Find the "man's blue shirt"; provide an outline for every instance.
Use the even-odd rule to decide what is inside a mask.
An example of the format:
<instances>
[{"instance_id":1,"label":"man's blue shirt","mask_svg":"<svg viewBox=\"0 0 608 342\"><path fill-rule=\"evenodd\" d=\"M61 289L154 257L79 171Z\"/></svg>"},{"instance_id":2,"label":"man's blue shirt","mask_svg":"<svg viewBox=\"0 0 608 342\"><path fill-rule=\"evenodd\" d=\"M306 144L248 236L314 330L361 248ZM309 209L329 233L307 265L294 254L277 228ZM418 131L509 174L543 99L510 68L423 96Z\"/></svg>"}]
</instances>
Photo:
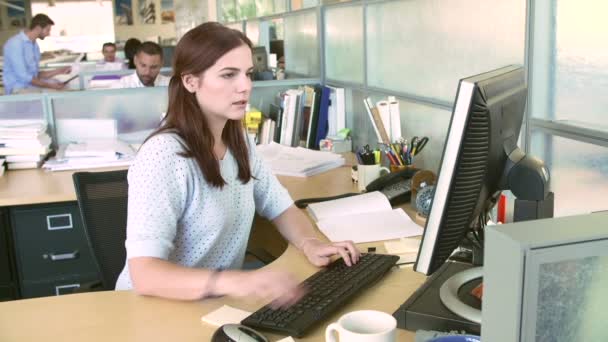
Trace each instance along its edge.
<instances>
[{"instance_id":1,"label":"man's blue shirt","mask_svg":"<svg viewBox=\"0 0 608 342\"><path fill-rule=\"evenodd\" d=\"M4 57L3 76L4 85L6 94L10 94L13 90L32 87L31 80L38 75L39 69L40 51L37 43L31 41L25 33L22 31L9 39L5 44L3 48Z\"/></svg>"}]
</instances>

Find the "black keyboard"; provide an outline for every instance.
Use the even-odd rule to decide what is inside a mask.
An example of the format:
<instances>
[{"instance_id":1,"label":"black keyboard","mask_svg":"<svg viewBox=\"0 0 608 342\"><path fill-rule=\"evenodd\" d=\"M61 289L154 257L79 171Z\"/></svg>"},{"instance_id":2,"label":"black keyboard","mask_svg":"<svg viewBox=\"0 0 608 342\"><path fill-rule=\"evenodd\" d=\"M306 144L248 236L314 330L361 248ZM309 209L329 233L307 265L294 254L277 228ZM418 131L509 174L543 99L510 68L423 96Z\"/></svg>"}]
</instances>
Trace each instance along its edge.
<instances>
[{"instance_id":1,"label":"black keyboard","mask_svg":"<svg viewBox=\"0 0 608 342\"><path fill-rule=\"evenodd\" d=\"M399 256L376 254L362 254L359 262L351 267L346 266L342 259L337 259L325 268L317 272L303 282L308 291L305 296L289 308L275 310L266 305L243 320L242 324L263 330L269 330L297 337L301 337L309 331L315 324L320 322L331 313L342 306L361 291L380 279L399 260Z\"/></svg>"}]
</instances>

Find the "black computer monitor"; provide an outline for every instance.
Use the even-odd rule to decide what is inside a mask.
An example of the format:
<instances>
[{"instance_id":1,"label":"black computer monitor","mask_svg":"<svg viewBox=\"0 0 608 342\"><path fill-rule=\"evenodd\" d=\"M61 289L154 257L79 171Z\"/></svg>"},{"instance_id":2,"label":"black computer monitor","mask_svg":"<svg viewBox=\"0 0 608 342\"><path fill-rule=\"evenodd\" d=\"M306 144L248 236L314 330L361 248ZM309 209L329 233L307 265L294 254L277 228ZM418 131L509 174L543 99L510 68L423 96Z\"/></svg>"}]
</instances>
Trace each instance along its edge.
<instances>
[{"instance_id":1,"label":"black computer monitor","mask_svg":"<svg viewBox=\"0 0 608 342\"><path fill-rule=\"evenodd\" d=\"M541 161L522 152L517 145L526 105L527 91L524 68L516 66L509 66L460 80L440 167L433 200L426 224L414 270L427 275L433 275L395 314L401 327L412 330L419 329L442 330L465 330L479 334L480 310L471 307L471 303L464 304L457 296L460 289L445 280L471 266L446 262L457 247L466 239L481 249L483 245L483 228L488 219L488 214L495 204L502 190L510 189L517 196L528 199L543 200L548 194L548 173ZM460 274L457 287L481 276L481 271L477 270L470 274ZM444 317L447 313L467 318ZM476 258L475 263L481 264L481 258Z\"/></svg>"}]
</instances>

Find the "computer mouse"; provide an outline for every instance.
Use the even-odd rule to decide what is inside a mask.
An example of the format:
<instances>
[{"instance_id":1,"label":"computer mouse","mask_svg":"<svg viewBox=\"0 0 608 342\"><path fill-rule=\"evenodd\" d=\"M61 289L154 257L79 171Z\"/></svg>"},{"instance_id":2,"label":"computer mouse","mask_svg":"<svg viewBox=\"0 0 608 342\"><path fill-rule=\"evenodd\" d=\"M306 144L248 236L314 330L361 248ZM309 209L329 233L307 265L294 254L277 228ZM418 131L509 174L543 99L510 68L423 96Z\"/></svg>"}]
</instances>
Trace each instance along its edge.
<instances>
[{"instance_id":1,"label":"computer mouse","mask_svg":"<svg viewBox=\"0 0 608 342\"><path fill-rule=\"evenodd\" d=\"M211 342L268 342L268 340L265 336L258 332L246 326L238 324L225 324L216 330L212 337Z\"/></svg>"}]
</instances>

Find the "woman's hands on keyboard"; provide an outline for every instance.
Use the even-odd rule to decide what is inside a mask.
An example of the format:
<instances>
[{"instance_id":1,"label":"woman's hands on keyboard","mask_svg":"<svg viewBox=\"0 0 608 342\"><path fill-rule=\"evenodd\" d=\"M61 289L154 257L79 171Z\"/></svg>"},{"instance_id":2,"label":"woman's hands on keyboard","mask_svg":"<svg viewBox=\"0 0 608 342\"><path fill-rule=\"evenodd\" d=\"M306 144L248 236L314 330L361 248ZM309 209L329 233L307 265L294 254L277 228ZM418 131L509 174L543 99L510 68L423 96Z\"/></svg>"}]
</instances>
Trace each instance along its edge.
<instances>
[{"instance_id":1,"label":"woman's hands on keyboard","mask_svg":"<svg viewBox=\"0 0 608 342\"><path fill-rule=\"evenodd\" d=\"M331 261L331 257L338 255L343 259L347 266L350 266L358 262L360 258L360 251L357 249L352 241L347 241L328 243L323 242L315 238L304 240L301 246L301 249L311 263L316 266L327 266Z\"/></svg>"},{"instance_id":2,"label":"woman's hands on keyboard","mask_svg":"<svg viewBox=\"0 0 608 342\"><path fill-rule=\"evenodd\" d=\"M220 279L225 281L218 286L224 286L226 294L240 298L256 298L267 302L271 302L270 306L275 309L280 308L287 308L296 302L305 294L305 290L294 276L287 272L276 270L261 269L254 271L243 271L223 272Z\"/></svg>"}]
</instances>

